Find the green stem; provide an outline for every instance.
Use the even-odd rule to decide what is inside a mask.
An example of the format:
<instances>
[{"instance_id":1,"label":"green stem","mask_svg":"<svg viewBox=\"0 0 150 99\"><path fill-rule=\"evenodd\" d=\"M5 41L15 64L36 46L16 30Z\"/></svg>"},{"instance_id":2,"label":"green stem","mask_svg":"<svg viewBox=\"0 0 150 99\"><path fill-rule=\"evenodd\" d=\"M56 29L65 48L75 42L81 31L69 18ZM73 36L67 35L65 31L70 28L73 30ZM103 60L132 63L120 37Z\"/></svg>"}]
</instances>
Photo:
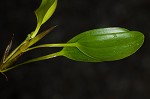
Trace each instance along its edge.
<instances>
[{"instance_id":1,"label":"green stem","mask_svg":"<svg viewBox=\"0 0 150 99\"><path fill-rule=\"evenodd\" d=\"M72 47L76 46L76 43L62 43L58 44L44 44L33 47L29 48L28 49L23 52L26 52L37 48L48 47Z\"/></svg>"},{"instance_id":2,"label":"green stem","mask_svg":"<svg viewBox=\"0 0 150 99\"><path fill-rule=\"evenodd\" d=\"M13 63L20 57L23 52L23 50L25 50L29 42L30 38L30 33L25 40L16 48L13 50L3 62L4 63L0 64L1 66L0 70L3 71L3 69L6 69L10 67L11 64L12 66L12 62Z\"/></svg>"},{"instance_id":3,"label":"green stem","mask_svg":"<svg viewBox=\"0 0 150 99\"><path fill-rule=\"evenodd\" d=\"M18 51L22 45L23 45L30 39L29 34L28 36L16 49L12 51L9 55L4 61L3 63L5 63Z\"/></svg>"},{"instance_id":4,"label":"green stem","mask_svg":"<svg viewBox=\"0 0 150 99\"><path fill-rule=\"evenodd\" d=\"M34 30L31 34L31 38L34 38L37 34L42 24L40 23L42 22L39 22L36 27L35 32Z\"/></svg>"},{"instance_id":5,"label":"green stem","mask_svg":"<svg viewBox=\"0 0 150 99\"><path fill-rule=\"evenodd\" d=\"M10 70L19 66L29 63L39 61L48 59L53 58L58 56L62 56L61 50L60 52L58 52L51 54L43 56L29 60L20 64L14 66L1 71L0 72L2 72L2 73Z\"/></svg>"}]
</instances>

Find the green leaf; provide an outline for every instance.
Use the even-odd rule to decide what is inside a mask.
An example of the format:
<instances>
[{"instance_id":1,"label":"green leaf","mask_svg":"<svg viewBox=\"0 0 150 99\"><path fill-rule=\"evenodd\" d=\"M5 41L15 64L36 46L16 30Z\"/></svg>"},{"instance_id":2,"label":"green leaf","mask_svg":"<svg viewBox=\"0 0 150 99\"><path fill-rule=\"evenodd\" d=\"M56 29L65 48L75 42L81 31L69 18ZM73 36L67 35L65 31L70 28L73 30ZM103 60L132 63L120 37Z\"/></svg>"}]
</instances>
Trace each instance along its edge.
<instances>
[{"instance_id":1,"label":"green leaf","mask_svg":"<svg viewBox=\"0 0 150 99\"><path fill-rule=\"evenodd\" d=\"M40 6L35 12L37 19L38 23L42 23L42 24L46 22L52 15L54 12L56 8L57 2L57 0L42 0L42 2Z\"/></svg>"},{"instance_id":2,"label":"green leaf","mask_svg":"<svg viewBox=\"0 0 150 99\"><path fill-rule=\"evenodd\" d=\"M119 60L129 56L134 53L140 48L144 41L144 35L141 33L137 31L130 31L126 29L122 28L117 28L108 28L96 29L84 32L76 36L66 43L69 43L67 44L73 43L77 45L70 47L64 47L61 52L62 55L67 57L73 60L79 61L90 62L95 62L110 61Z\"/></svg>"},{"instance_id":3,"label":"green leaf","mask_svg":"<svg viewBox=\"0 0 150 99\"><path fill-rule=\"evenodd\" d=\"M42 24L43 24L51 17L55 10L57 5L57 0L42 0L40 7L35 11L35 12L37 19L37 26L34 32L31 33L31 38L34 38L39 30Z\"/></svg>"},{"instance_id":4,"label":"green leaf","mask_svg":"<svg viewBox=\"0 0 150 99\"><path fill-rule=\"evenodd\" d=\"M40 40L44 37L56 27L57 26L54 26L45 31L37 35L37 36L30 40L30 41L28 45L29 48L31 46Z\"/></svg>"},{"instance_id":5,"label":"green leaf","mask_svg":"<svg viewBox=\"0 0 150 99\"><path fill-rule=\"evenodd\" d=\"M111 28L106 28L96 29L84 32L76 36L63 45L63 43L57 44L44 44L37 46L31 48L26 51L38 48L47 47L64 47L61 51L51 54L35 58L22 63L6 69L1 71L1 72L5 72L14 68L18 67L18 66L33 62L38 61L44 60L52 58L59 56L64 56L76 61L91 62L95 62L110 61L119 60L129 56L136 52L142 45L144 41L144 36L141 32L135 31L130 31L126 29L122 28L115 27Z\"/></svg>"}]
</instances>

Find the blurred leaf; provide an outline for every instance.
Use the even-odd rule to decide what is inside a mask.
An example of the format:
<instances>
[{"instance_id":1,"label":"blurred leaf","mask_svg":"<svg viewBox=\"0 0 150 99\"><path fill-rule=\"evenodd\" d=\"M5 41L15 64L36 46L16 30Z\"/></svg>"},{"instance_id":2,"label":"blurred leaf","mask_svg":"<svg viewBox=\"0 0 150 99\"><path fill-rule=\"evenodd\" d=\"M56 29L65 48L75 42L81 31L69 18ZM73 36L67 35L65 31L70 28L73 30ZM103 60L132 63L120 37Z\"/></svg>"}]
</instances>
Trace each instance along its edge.
<instances>
[{"instance_id":1,"label":"blurred leaf","mask_svg":"<svg viewBox=\"0 0 150 99\"><path fill-rule=\"evenodd\" d=\"M11 41L10 39L9 43L6 48L2 59L3 62L3 64L8 55L11 49L12 45L12 41L14 37L14 35L11 37Z\"/></svg>"}]
</instances>

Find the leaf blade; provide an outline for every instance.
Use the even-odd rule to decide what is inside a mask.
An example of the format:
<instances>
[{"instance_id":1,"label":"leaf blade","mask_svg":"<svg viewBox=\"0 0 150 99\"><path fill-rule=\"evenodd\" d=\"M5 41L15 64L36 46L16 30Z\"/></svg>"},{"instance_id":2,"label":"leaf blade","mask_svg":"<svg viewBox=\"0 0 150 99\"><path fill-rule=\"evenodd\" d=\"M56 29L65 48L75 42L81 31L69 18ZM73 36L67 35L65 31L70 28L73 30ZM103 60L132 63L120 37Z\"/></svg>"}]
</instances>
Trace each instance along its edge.
<instances>
[{"instance_id":1,"label":"leaf blade","mask_svg":"<svg viewBox=\"0 0 150 99\"><path fill-rule=\"evenodd\" d=\"M28 45L29 48L31 46L40 40L44 37L56 27L57 26L54 26L50 28L43 32L39 34L35 37L31 39Z\"/></svg>"},{"instance_id":2,"label":"leaf blade","mask_svg":"<svg viewBox=\"0 0 150 99\"><path fill-rule=\"evenodd\" d=\"M135 31L123 30L121 31L119 30L123 28L115 28L116 30L118 29L118 31L113 31L114 27L113 29L112 27L112 31L108 31L107 32L108 28L104 28L100 29L97 29L84 32L76 36L70 40L69 39L68 43L72 42L73 43L78 43L76 47L64 47L62 50L64 56L73 60L80 61L89 62L93 62L110 61L119 60L129 56L137 51L142 45L144 41L144 36L142 33ZM111 28L108 29L111 30Z\"/></svg>"},{"instance_id":3,"label":"leaf blade","mask_svg":"<svg viewBox=\"0 0 150 99\"><path fill-rule=\"evenodd\" d=\"M31 34L31 38L34 38L37 34L42 24L44 24L53 14L56 8L57 4L57 0L42 0L41 4L37 10L36 9L35 13L37 20L37 25L35 31L34 30Z\"/></svg>"},{"instance_id":4,"label":"leaf blade","mask_svg":"<svg viewBox=\"0 0 150 99\"><path fill-rule=\"evenodd\" d=\"M42 0L42 2L40 6L35 12L37 19L38 22L42 24L44 23L51 17L55 10L57 5L57 0Z\"/></svg>"},{"instance_id":5,"label":"leaf blade","mask_svg":"<svg viewBox=\"0 0 150 99\"><path fill-rule=\"evenodd\" d=\"M11 49L13 41L14 35L13 33L13 37L12 35L10 42L9 40L9 43L6 48L2 59L2 60L4 64L5 60L7 57Z\"/></svg>"}]
</instances>

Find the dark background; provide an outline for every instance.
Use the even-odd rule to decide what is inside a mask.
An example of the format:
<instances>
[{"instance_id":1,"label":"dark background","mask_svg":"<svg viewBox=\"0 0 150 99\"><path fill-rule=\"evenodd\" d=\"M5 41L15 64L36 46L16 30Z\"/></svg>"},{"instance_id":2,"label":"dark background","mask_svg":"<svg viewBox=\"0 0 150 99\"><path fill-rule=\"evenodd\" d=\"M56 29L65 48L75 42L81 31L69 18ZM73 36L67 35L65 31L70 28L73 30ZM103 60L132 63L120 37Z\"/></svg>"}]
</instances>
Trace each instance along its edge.
<instances>
[{"instance_id":1,"label":"dark background","mask_svg":"<svg viewBox=\"0 0 150 99\"><path fill-rule=\"evenodd\" d=\"M0 99L150 99L150 49L149 45L150 41L150 33L149 35L150 27L150 0L59 0L57 9L55 13L50 20L43 25L41 31L46 29L54 25L58 25L58 27L37 44L48 43L59 43L66 42L73 37L78 34L84 31L96 28L109 27L123 27L132 30L136 30L142 32L145 36L145 41L143 45L136 53L129 57L121 60L111 62L91 63L79 62L73 61L64 57L59 57L48 60L27 64L10 71L6 72L8 78L8 82L2 74L0 74ZM13 48L14 48L22 42L31 31L33 31L36 25L36 18L33 12L40 4L40 0L0 0L0 56L1 56L11 37L14 33ZM27 54L23 55L20 61L43 55L61 50L57 48L48 48L44 49L32 51Z\"/></svg>"}]
</instances>

